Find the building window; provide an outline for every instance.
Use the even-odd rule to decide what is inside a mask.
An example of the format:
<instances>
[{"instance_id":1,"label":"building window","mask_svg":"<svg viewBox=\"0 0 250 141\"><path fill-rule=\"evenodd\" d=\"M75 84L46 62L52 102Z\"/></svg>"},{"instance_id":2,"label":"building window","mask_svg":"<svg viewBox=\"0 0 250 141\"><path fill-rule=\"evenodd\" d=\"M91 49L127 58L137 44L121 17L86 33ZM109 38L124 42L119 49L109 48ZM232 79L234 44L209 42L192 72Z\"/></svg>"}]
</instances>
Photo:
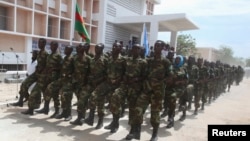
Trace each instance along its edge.
<instances>
[{"instance_id":1,"label":"building window","mask_svg":"<svg viewBox=\"0 0 250 141\"><path fill-rule=\"evenodd\" d=\"M5 7L1 7L0 5L0 29L3 30L7 30L7 8Z\"/></svg>"},{"instance_id":2,"label":"building window","mask_svg":"<svg viewBox=\"0 0 250 141\"><path fill-rule=\"evenodd\" d=\"M53 24L52 20L53 22L52 18L49 18L48 21L48 29L47 33L48 35L46 36L51 37L52 37L52 34Z\"/></svg>"},{"instance_id":3,"label":"building window","mask_svg":"<svg viewBox=\"0 0 250 141\"><path fill-rule=\"evenodd\" d=\"M61 39L65 39L65 31L66 25L65 21L60 21L60 37Z\"/></svg>"},{"instance_id":4,"label":"building window","mask_svg":"<svg viewBox=\"0 0 250 141\"><path fill-rule=\"evenodd\" d=\"M154 8L154 4L149 0L147 0L146 3L147 7L146 12L147 15L153 15Z\"/></svg>"}]
</instances>

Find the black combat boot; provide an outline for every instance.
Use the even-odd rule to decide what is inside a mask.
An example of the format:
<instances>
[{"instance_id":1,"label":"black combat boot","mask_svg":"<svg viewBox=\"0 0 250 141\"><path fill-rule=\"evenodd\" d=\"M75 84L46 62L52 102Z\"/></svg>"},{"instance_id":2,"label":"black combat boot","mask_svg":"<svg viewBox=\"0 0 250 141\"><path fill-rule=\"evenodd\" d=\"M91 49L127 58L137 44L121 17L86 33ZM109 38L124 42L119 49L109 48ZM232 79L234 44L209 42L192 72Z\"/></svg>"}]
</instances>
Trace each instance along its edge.
<instances>
[{"instance_id":1,"label":"black combat boot","mask_svg":"<svg viewBox=\"0 0 250 141\"><path fill-rule=\"evenodd\" d=\"M201 110L204 110L204 107L205 103L203 101L201 108Z\"/></svg>"},{"instance_id":2,"label":"black combat boot","mask_svg":"<svg viewBox=\"0 0 250 141\"><path fill-rule=\"evenodd\" d=\"M100 118L99 116L98 122L95 128L95 129L99 129L103 127L103 116L101 116Z\"/></svg>"},{"instance_id":3,"label":"black combat boot","mask_svg":"<svg viewBox=\"0 0 250 141\"><path fill-rule=\"evenodd\" d=\"M92 126L93 126L94 120L94 118L95 110L91 109L89 113L89 115L87 119L86 118L84 122L89 125Z\"/></svg>"},{"instance_id":4,"label":"black combat boot","mask_svg":"<svg viewBox=\"0 0 250 141\"><path fill-rule=\"evenodd\" d=\"M75 125L82 125L83 124L82 120L83 116L83 114L78 112L78 116L76 120L72 122L70 122L70 124Z\"/></svg>"},{"instance_id":5,"label":"black combat boot","mask_svg":"<svg viewBox=\"0 0 250 141\"><path fill-rule=\"evenodd\" d=\"M163 118L167 116L168 114L168 109L166 108L164 108L164 110L162 114L161 113L161 118Z\"/></svg>"},{"instance_id":6,"label":"black combat boot","mask_svg":"<svg viewBox=\"0 0 250 141\"><path fill-rule=\"evenodd\" d=\"M135 126L133 125L131 125L131 128L129 134L124 138L127 140L132 140L134 138Z\"/></svg>"},{"instance_id":7,"label":"black combat boot","mask_svg":"<svg viewBox=\"0 0 250 141\"><path fill-rule=\"evenodd\" d=\"M27 94L29 93L25 94L24 98L26 98L22 101L24 102L27 102L29 98L29 94Z\"/></svg>"},{"instance_id":8,"label":"black combat boot","mask_svg":"<svg viewBox=\"0 0 250 141\"><path fill-rule=\"evenodd\" d=\"M125 103L122 107L120 115L120 118L124 117L125 110L126 108Z\"/></svg>"},{"instance_id":9,"label":"black combat boot","mask_svg":"<svg viewBox=\"0 0 250 141\"><path fill-rule=\"evenodd\" d=\"M167 128L169 129L170 128L174 127L174 120L173 116L170 116L169 121L169 122L166 127Z\"/></svg>"},{"instance_id":10,"label":"black combat boot","mask_svg":"<svg viewBox=\"0 0 250 141\"><path fill-rule=\"evenodd\" d=\"M56 116L55 117L56 119L60 119L65 118L67 113L65 112L67 112L64 108L63 111L59 114Z\"/></svg>"},{"instance_id":11,"label":"black combat boot","mask_svg":"<svg viewBox=\"0 0 250 141\"><path fill-rule=\"evenodd\" d=\"M64 121L70 121L72 119L71 110L72 109L68 109L67 111L66 109L66 113L64 119L65 117Z\"/></svg>"},{"instance_id":12,"label":"black combat boot","mask_svg":"<svg viewBox=\"0 0 250 141\"><path fill-rule=\"evenodd\" d=\"M141 125L139 124L137 125L135 125L135 129L134 136L133 138L139 140L140 140L141 130Z\"/></svg>"},{"instance_id":13,"label":"black combat boot","mask_svg":"<svg viewBox=\"0 0 250 141\"><path fill-rule=\"evenodd\" d=\"M110 129L110 133L116 133L119 128L119 121L120 115L119 114L117 115L113 114L113 121L114 121Z\"/></svg>"},{"instance_id":14,"label":"black combat boot","mask_svg":"<svg viewBox=\"0 0 250 141\"><path fill-rule=\"evenodd\" d=\"M39 114L43 113L47 115L48 115L49 111L49 101L45 101L44 103L44 107L42 109L34 111L37 113L41 113Z\"/></svg>"},{"instance_id":15,"label":"black combat boot","mask_svg":"<svg viewBox=\"0 0 250 141\"><path fill-rule=\"evenodd\" d=\"M198 115L198 108L195 108L194 113L194 115Z\"/></svg>"},{"instance_id":16,"label":"black combat boot","mask_svg":"<svg viewBox=\"0 0 250 141\"><path fill-rule=\"evenodd\" d=\"M23 98L25 97L21 96L20 96L18 101L14 103L13 103L9 105L16 106L23 107Z\"/></svg>"},{"instance_id":17,"label":"black combat boot","mask_svg":"<svg viewBox=\"0 0 250 141\"><path fill-rule=\"evenodd\" d=\"M191 110L192 106L191 107L192 103L193 102L188 102L188 104L187 109L190 110Z\"/></svg>"},{"instance_id":18,"label":"black combat boot","mask_svg":"<svg viewBox=\"0 0 250 141\"><path fill-rule=\"evenodd\" d=\"M150 140L151 141L157 141L158 137L157 138L158 131L158 127L154 127L153 130L152 136Z\"/></svg>"},{"instance_id":19,"label":"black combat boot","mask_svg":"<svg viewBox=\"0 0 250 141\"><path fill-rule=\"evenodd\" d=\"M34 109L29 108L28 110L21 112L22 114L27 115L33 115L34 113L33 114Z\"/></svg>"},{"instance_id":20,"label":"black combat boot","mask_svg":"<svg viewBox=\"0 0 250 141\"><path fill-rule=\"evenodd\" d=\"M55 108L55 109L54 113L50 116L50 118L54 118L59 115L59 108Z\"/></svg>"},{"instance_id":21,"label":"black combat boot","mask_svg":"<svg viewBox=\"0 0 250 141\"><path fill-rule=\"evenodd\" d=\"M103 128L109 130L110 130L114 122L113 118L112 121L109 125L108 125Z\"/></svg>"},{"instance_id":22,"label":"black combat boot","mask_svg":"<svg viewBox=\"0 0 250 141\"><path fill-rule=\"evenodd\" d=\"M186 117L186 107L183 108L183 113L179 120L182 121L184 121Z\"/></svg>"}]
</instances>

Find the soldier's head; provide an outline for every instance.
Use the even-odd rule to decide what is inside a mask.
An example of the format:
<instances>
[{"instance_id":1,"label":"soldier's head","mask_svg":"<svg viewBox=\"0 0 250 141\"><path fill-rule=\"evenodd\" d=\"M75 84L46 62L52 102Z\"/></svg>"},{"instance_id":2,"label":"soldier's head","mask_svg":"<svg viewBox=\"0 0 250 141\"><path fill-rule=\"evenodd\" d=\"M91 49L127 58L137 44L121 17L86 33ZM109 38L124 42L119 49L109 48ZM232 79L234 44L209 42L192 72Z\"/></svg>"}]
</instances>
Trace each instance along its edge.
<instances>
[{"instance_id":1,"label":"soldier's head","mask_svg":"<svg viewBox=\"0 0 250 141\"><path fill-rule=\"evenodd\" d=\"M219 59L218 61L217 59L216 64L217 67L221 65L221 63Z\"/></svg>"},{"instance_id":2,"label":"soldier's head","mask_svg":"<svg viewBox=\"0 0 250 141\"><path fill-rule=\"evenodd\" d=\"M68 56L72 53L73 49L73 46L69 45L68 44L65 48L64 53L67 57Z\"/></svg>"},{"instance_id":3,"label":"soldier's head","mask_svg":"<svg viewBox=\"0 0 250 141\"><path fill-rule=\"evenodd\" d=\"M141 53L141 46L138 44L134 44L132 47L131 54L133 58L135 58L139 57L139 56Z\"/></svg>"},{"instance_id":4,"label":"soldier's head","mask_svg":"<svg viewBox=\"0 0 250 141\"><path fill-rule=\"evenodd\" d=\"M213 62L210 62L210 67L214 68L215 66L215 62L211 61Z\"/></svg>"},{"instance_id":5,"label":"soldier's head","mask_svg":"<svg viewBox=\"0 0 250 141\"><path fill-rule=\"evenodd\" d=\"M88 53L90 48L90 44L89 43L85 43L83 46L84 52L87 53Z\"/></svg>"},{"instance_id":6,"label":"soldier's head","mask_svg":"<svg viewBox=\"0 0 250 141\"><path fill-rule=\"evenodd\" d=\"M50 44L50 48L52 53L55 53L57 51L58 47L58 42L56 41L52 41Z\"/></svg>"},{"instance_id":7,"label":"soldier's head","mask_svg":"<svg viewBox=\"0 0 250 141\"><path fill-rule=\"evenodd\" d=\"M195 64L195 60L196 61L194 56L189 56L188 59L188 65L192 65Z\"/></svg>"},{"instance_id":8,"label":"soldier's head","mask_svg":"<svg viewBox=\"0 0 250 141\"><path fill-rule=\"evenodd\" d=\"M76 51L78 55L81 54L85 53L84 52L84 45L85 44L81 43L76 47Z\"/></svg>"},{"instance_id":9,"label":"soldier's head","mask_svg":"<svg viewBox=\"0 0 250 141\"><path fill-rule=\"evenodd\" d=\"M197 65L201 66L202 64L203 66L203 57L202 59L201 57L197 59Z\"/></svg>"},{"instance_id":10,"label":"soldier's head","mask_svg":"<svg viewBox=\"0 0 250 141\"><path fill-rule=\"evenodd\" d=\"M119 42L115 42L112 47L112 54L119 54L121 52L122 48L121 44Z\"/></svg>"},{"instance_id":11,"label":"soldier's head","mask_svg":"<svg viewBox=\"0 0 250 141\"><path fill-rule=\"evenodd\" d=\"M204 63L205 66L209 66L209 64L210 64L208 60L205 60Z\"/></svg>"},{"instance_id":12,"label":"soldier's head","mask_svg":"<svg viewBox=\"0 0 250 141\"><path fill-rule=\"evenodd\" d=\"M103 53L104 45L103 43L98 43L95 47L95 54L98 55L102 54Z\"/></svg>"},{"instance_id":13,"label":"soldier's head","mask_svg":"<svg viewBox=\"0 0 250 141\"><path fill-rule=\"evenodd\" d=\"M43 50L45 48L46 44L46 39L44 38L39 38L38 45L39 49Z\"/></svg>"},{"instance_id":14,"label":"soldier's head","mask_svg":"<svg viewBox=\"0 0 250 141\"><path fill-rule=\"evenodd\" d=\"M165 44L165 42L161 40L157 40L154 45L154 53L157 55L161 55L162 49L164 48Z\"/></svg>"}]
</instances>

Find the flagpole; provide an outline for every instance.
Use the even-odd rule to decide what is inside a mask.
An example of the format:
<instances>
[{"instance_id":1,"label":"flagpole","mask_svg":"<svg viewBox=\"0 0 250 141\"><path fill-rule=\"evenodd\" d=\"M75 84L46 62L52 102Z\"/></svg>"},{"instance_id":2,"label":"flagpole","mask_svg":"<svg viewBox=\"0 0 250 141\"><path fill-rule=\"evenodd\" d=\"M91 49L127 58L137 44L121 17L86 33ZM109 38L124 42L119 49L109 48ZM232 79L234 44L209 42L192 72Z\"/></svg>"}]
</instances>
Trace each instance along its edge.
<instances>
[{"instance_id":1,"label":"flagpole","mask_svg":"<svg viewBox=\"0 0 250 141\"><path fill-rule=\"evenodd\" d=\"M75 22L75 16L76 4L76 0L72 0L72 6L71 17L72 17L71 21L71 25L70 38L70 45L73 45L74 32L75 28L74 30Z\"/></svg>"}]
</instances>

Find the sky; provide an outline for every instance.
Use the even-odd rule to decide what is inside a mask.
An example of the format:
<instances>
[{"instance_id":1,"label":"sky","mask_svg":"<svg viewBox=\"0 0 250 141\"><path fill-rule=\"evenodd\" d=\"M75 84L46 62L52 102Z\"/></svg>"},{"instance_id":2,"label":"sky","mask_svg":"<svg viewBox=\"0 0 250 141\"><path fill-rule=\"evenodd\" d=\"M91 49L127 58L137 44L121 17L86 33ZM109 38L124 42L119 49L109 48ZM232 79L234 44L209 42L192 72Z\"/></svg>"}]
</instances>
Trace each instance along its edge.
<instances>
[{"instance_id":1,"label":"sky","mask_svg":"<svg viewBox=\"0 0 250 141\"><path fill-rule=\"evenodd\" d=\"M196 39L196 47L211 47L219 49L220 46L224 45L230 47L234 52L233 56L236 57L250 58L250 4L250 0L161 0L161 4L155 6L154 14L164 14L185 13L188 18L196 25L200 28L198 30L182 31L177 34L189 34ZM169 33L159 33L158 38L165 41L170 41Z\"/></svg>"}]
</instances>

